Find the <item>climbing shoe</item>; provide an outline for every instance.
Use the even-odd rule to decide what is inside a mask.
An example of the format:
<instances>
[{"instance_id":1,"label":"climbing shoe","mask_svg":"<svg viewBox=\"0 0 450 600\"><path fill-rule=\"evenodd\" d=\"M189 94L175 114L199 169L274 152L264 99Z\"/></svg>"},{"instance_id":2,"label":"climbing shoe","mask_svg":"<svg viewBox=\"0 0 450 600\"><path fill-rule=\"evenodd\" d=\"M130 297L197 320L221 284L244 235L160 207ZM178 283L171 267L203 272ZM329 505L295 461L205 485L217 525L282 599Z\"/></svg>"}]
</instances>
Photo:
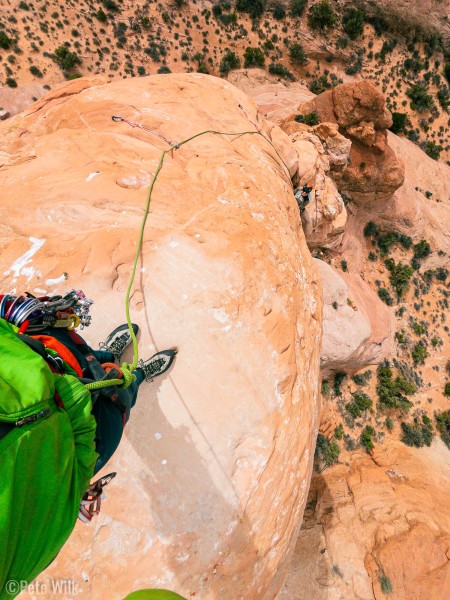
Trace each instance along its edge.
<instances>
[{"instance_id":1,"label":"climbing shoe","mask_svg":"<svg viewBox=\"0 0 450 600\"><path fill-rule=\"evenodd\" d=\"M117 361L120 361L122 355L127 347L133 342L127 324L123 324L112 331L107 338L106 341L99 344L101 350L111 352L115 357ZM137 335L139 328L137 324L131 324L135 335Z\"/></svg>"},{"instance_id":2,"label":"climbing shoe","mask_svg":"<svg viewBox=\"0 0 450 600\"><path fill-rule=\"evenodd\" d=\"M178 351L176 347L171 349L159 352L154 355L146 361L140 360L138 364L138 368L136 370L141 372L147 382L151 381L156 377L161 375L169 369Z\"/></svg>"}]
</instances>

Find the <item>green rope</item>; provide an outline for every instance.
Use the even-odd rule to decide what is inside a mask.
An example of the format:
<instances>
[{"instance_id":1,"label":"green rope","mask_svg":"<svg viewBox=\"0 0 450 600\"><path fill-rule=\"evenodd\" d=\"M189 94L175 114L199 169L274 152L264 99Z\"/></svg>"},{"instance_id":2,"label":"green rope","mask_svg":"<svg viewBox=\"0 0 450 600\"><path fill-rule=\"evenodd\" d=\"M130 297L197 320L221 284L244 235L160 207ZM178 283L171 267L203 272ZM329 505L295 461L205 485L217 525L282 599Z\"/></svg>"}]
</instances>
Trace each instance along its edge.
<instances>
[{"instance_id":1,"label":"green rope","mask_svg":"<svg viewBox=\"0 0 450 600\"><path fill-rule=\"evenodd\" d=\"M147 200L141 224L138 243L131 274L125 297L125 309L127 322L133 346L133 362L130 364L123 362L121 368L123 375L123 379L114 379L94 382L85 385L88 390L94 390L112 386L119 386L123 389L127 388L137 377L132 373L136 368L139 362L138 353L138 346L136 337L132 327L130 312L130 295L132 286L134 282L138 262L142 247L145 227L150 207L152 192L157 178L163 166L166 155L170 153L196 138L209 133L214 134L227 136L258 135L262 136L274 149L278 157L285 167L289 174L289 169L272 142L259 131L229 132L224 132L213 130L206 130L190 137L177 144L178 145L162 152L157 169L152 179L147 196Z\"/></svg>"}]
</instances>

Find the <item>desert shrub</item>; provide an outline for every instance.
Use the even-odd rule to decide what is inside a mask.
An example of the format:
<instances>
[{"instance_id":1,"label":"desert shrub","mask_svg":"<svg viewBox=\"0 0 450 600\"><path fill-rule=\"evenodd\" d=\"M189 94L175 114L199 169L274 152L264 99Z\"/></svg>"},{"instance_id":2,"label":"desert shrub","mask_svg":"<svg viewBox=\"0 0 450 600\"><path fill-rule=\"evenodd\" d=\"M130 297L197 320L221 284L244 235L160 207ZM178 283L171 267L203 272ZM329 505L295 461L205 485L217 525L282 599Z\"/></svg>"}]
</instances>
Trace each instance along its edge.
<instances>
[{"instance_id":1,"label":"desert shrub","mask_svg":"<svg viewBox=\"0 0 450 600\"><path fill-rule=\"evenodd\" d=\"M291 0L289 7L290 7L290 13L292 17L297 17L301 16L304 12L308 0ZM450 72L449 74L449 81L450 79Z\"/></svg>"},{"instance_id":2,"label":"desert shrub","mask_svg":"<svg viewBox=\"0 0 450 600\"><path fill-rule=\"evenodd\" d=\"M3 31L0 31L0 48L5 49L9 49L14 41Z\"/></svg>"},{"instance_id":3,"label":"desert shrub","mask_svg":"<svg viewBox=\"0 0 450 600\"><path fill-rule=\"evenodd\" d=\"M429 354L423 342L418 342L412 349L411 355L413 359L414 365L423 365L425 361Z\"/></svg>"},{"instance_id":4,"label":"desert shrub","mask_svg":"<svg viewBox=\"0 0 450 600\"><path fill-rule=\"evenodd\" d=\"M358 385L363 386L367 385L370 380L372 376L372 372L370 370L364 371L366 372L356 374L352 376L352 380Z\"/></svg>"},{"instance_id":5,"label":"desert shrub","mask_svg":"<svg viewBox=\"0 0 450 600\"><path fill-rule=\"evenodd\" d=\"M446 382L444 389L444 395L446 396L450 396L450 382Z\"/></svg>"},{"instance_id":6,"label":"desert shrub","mask_svg":"<svg viewBox=\"0 0 450 600\"><path fill-rule=\"evenodd\" d=\"M450 410L439 413L435 413L436 426L444 443L450 448Z\"/></svg>"},{"instance_id":7,"label":"desert shrub","mask_svg":"<svg viewBox=\"0 0 450 600\"><path fill-rule=\"evenodd\" d=\"M381 589L384 594L389 594L391 593L393 589L391 581L387 576L383 575L384 576L381 576L379 580Z\"/></svg>"},{"instance_id":8,"label":"desert shrub","mask_svg":"<svg viewBox=\"0 0 450 600\"><path fill-rule=\"evenodd\" d=\"M377 291L379 298L385 303L389 306L391 306L394 304L394 300L387 289L385 288L379 288Z\"/></svg>"},{"instance_id":9,"label":"desert shrub","mask_svg":"<svg viewBox=\"0 0 450 600\"><path fill-rule=\"evenodd\" d=\"M112 12L120 12L121 9L120 8L117 3L113 0L103 0L103 4L107 10L111 11Z\"/></svg>"},{"instance_id":10,"label":"desert shrub","mask_svg":"<svg viewBox=\"0 0 450 600\"><path fill-rule=\"evenodd\" d=\"M388 40L384 41L382 47L380 51L379 56L380 61L384 63L386 58L387 54L392 52L398 42L394 39L390 39L392 40Z\"/></svg>"},{"instance_id":11,"label":"desert shrub","mask_svg":"<svg viewBox=\"0 0 450 600\"><path fill-rule=\"evenodd\" d=\"M447 62L444 67L444 74L449 84L450 82L450 62Z\"/></svg>"},{"instance_id":12,"label":"desert shrub","mask_svg":"<svg viewBox=\"0 0 450 600\"><path fill-rule=\"evenodd\" d=\"M240 58L233 51L227 50L224 55L220 64L220 71L222 74L226 74L230 71L234 69L239 69L241 64Z\"/></svg>"},{"instance_id":13,"label":"desert shrub","mask_svg":"<svg viewBox=\"0 0 450 600\"><path fill-rule=\"evenodd\" d=\"M356 8L350 8L345 10L342 21L343 29L350 39L355 40L363 33L364 25L364 12Z\"/></svg>"},{"instance_id":14,"label":"desert shrub","mask_svg":"<svg viewBox=\"0 0 450 600\"><path fill-rule=\"evenodd\" d=\"M402 434L400 439L404 443L409 446L421 447L425 446L430 446L433 438L433 430L431 422L429 418L424 415L420 421L416 416L413 424L402 422L401 424Z\"/></svg>"},{"instance_id":15,"label":"desert shrub","mask_svg":"<svg viewBox=\"0 0 450 600\"><path fill-rule=\"evenodd\" d=\"M265 0L236 0L236 10L247 13L254 19L260 18L264 12L265 8Z\"/></svg>"},{"instance_id":16,"label":"desert shrub","mask_svg":"<svg viewBox=\"0 0 450 600\"><path fill-rule=\"evenodd\" d=\"M335 439L337 439L339 440L343 438L344 433L344 429L342 423L337 427L335 428L334 435Z\"/></svg>"},{"instance_id":17,"label":"desert shrub","mask_svg":"<svg viewBox=\"0 0 450 600\"><path fill-rule=\"evenodd\" d=\"M290 47L289 51L289 55L292 62L301 66L307 64L308 60L303 47L301 43L296 42Z\"/></svg>"},{"instance_id":18,"label":"desert shrub","mask_svg":"<svg viewBox=\"0 0 450 600\"><path fill-rule=\"evenodd\" d=\"M297 122L304 123L310 126L314 126L318 124L319 122L319 117L317 113L316 112L312 112L305 115L298 115L293 119Z\"/></svg>"},{"instance_id":19,"label":"desert shrub","mask_svg":"<svg viewBox=\"0 0 450 600\"><path fill-rule=\"evenodd\" d=\"M81 63L81 60L78 56L76 52L71 52L68 46L62 45L56 48L54 54L50 57L65 71L70 71L72 68Z\"/></svg>"},{"instance_id":20,"label":"desert shrub","mask_svg":"<svg viewBox=\"0 0 450 600\"><path fill-rule=\"evenodd\" d=\"M96 15L97 19L101 22L106 22L107 20L107 16L105 12L100 8L96 13Z\"/></svg>"},{"instance_id":21,"label":"desert shrub","mask_svg":"<svg viewBox=\"0 0 450 600\"><path fill-rule=\"evenodd\" d=\"M8 77L5 82L8 87L15 88L17 87L17 83L16 80L10 77Z\"/></svg>"},{"instance_id":22,"label":"desert shrub","mask_svg":"<svg viewBox=\"0 0 450 600\"><path fill-rule=\"evenodd\" d=\"M416 84L409 88L406 92L407 96L411 99L410 105L413 110L420 112L431 110L434 106L434 104L432 96L428 94L426 90L421 84Z\"/></svg>"},{"instance_id":23,"label":"desert shrub","mask_svg":"<svg viewBox=\"0 0 450 600\"><path fill-rule=\"evenodd\" d=\"M366 225L364 229L363 233L365 237L373 237L377 235L379 231L378 226L374 223L370 221Z\"/></svg>"},{"instance_id":24,"label":"desert shrub","mask_svg":"<svg viewBox=\"0 0 450 600\"><path fill-rule=\"evenodd\" d=\"M372 401L370 397L366 394L362 392L358 392L353 394L353 401L346 404L346 410L350 413L353 418L357 418L361 416L365 411L372 408Z\"/></svg>"},{"instance_id":25,"label":"desert shrub","mask_svg":"<svg viewBox=\"0 0 450 600\"><path fill-rule=\"evenodd\" d=\"M164 65L160 67L157 72L159 74L166 74L171 73L171 71L169 67L166 65Z\"/></svg>"},{"instance_id":26,"label":"desert shrub","mask_svg":"<svg viewBox=\"0 0 450 600\"><path fill-rule=\"evenodd\" d=\"M341 267L344 272L347 272L348 268L348 264L346 260L342 260L341 263Z\"/></svg>"},{"instance_id":27,"label":"desert shrub","mask_svg":"<svg viewBox=\"0 0 450 600\"><path fill-rule=\"evenodd\" d=\"M405 128L407 120L407 114L398 112L392 112L393 121L392 126L388 129L396 134L405 132Z\"/></svg>"},{"instance_id":28,"label":"desert shrub","mask_svg":"<svg viewBox=\"0 0 450 600\"><path fill-rule=\"evenodd\" d=\"M285 66L280 63L271 63L269 66L269 73L288 79L292 81L295 81L295 77L292 72L290 72Z\"/></svg>"},{"instance_id":29,"label":"desert shrub","mask_svg":"<svg viewBox=\"0 0 450 600\"><path fill-rule=\"evenodd\" d=\"M417 391L414 385L399 375L394 379L392 370L388 361L385 361L377 367L377 391L380 408L383 410L394 409L399 409L403 411L409 410L412 404L406 397L414 394Z\"/></svg>"},{"instance_id":30,"label":"desert shrub","mask_svg":"<svg viewBox=\"0 0 450 600\"><path fill-rule=\"evenodd\" d=\"M374 444L373 443L372 438L375 434L375 430L370 425L366 425L366 426L362 432L360 438L360 442L361 444L368 452L374 448Z\"/></svg>"},{"instance_id":31,"label":"desert shrub","mask_svg":"<svg viewBox=\"0 0 450 600\"><path fill-rule=\"evenodd\" d=\"M310 8L308 16L308 24L311 29L323 31L332 26L336 23L337 19L336 15L331 5L328 0L321 0L319 3L315 4Z\"/></svg>"},{"instance_id":32,"label":"desert shrub","mask_svg":"<svg viewBox=\"0 0 450 600\"><path fill-rule=\"evenodd\" d=\"M321 393L326 396L330 393L331 389L331 386L328 380L323 380L321 386Z\"/></svg>"},{"instance_id":33,"label":"desert shrub","mask_svg":"<svg viewBox=\"0 0 450 600\"><path fill-rule=\"evenodd\" d=\"M442 87L437 93L437 98L439 103L443 110L447 111L448 113L448 109L450 102L450 98L449 89L446 87Z\"/></svg>"},{"instance_id":34,"label":"desert shrub","mask_svg":"<svg viewBox=\"0 0 450 600\"><path fill-rule=\"evenodd\" d=\"M340 452L339 446L336 441L333 440L329 441L326 437L321 434L319 434L317 438L315 453L316 459L323 460L326 465L329 466L337 462Z\"/></svg>"},{"instance_id":35,"label":"desert shrub","mask_svg":"<svg viewBox=\"0 0 450 600\"><path fill-rule=\"evenodd\" d=\"M427 257L431 252L431 248L429 243L426 240L422 239L421 241L414 245L414 257L419 259Z\"/></svg>"},{"instance_id":36,"label":"desert shrub","mask_svg":"<svg viewBox=\"0 0 450 600\"><path fill-rule=\"evenodd\" d=\"M284 5L279 2L278 2L273 6L272 11L272 16L277 20L281 20L285 18L286 16L286 10L284 6Z\"/></svg>"},{"instance_id":37,"label":"desert shrub","mask_svg":"<svg viewBox=\"0 0 450 600\"><path fill-rule=\"evenodd\" d=\"M394 429L394 422L392 418L388 417L387 417L385 421L385 425L388 430L391 431Z\"/></svg>"},{"instance_id":38,"label":"desert shrub","mask_svg":"<svg viewBox=\"0 0 450 600\"><path fill-rule=\"evenodd\" d=\"M333 387L334 392L336 396L340 396L342 395L341 386L343 382L347 375L345 372L336 372L334 376Z\"/></svg>"},{"instance_id":39,"label":"desert shrub","mask_svg":"<svg viewBox=\"0 0 450 600\"><path fill-rule=\"evenodd\" d=\"M33 65L29 68L30 73L39 78L43 78L43 74L37 66Z\"/></svg>"},{"instance_id":40,"label":"desert shrub","mask_svg":"<svg viewBox=\"0 0 450 600\"><path fill-rule=\"evenodd\" d=\"M443 147L437 144L433 141L427 141L424 147L424 149L425 153L433 159L438 160L443 149Z\"/></svg>"},{"instance_id":41,"label":"desert shrub","mask_svg":"<svg viewBox=\"0 0 450 600\"><path fill-rule=\"evenodd\" d=\"M409 285L409 282L414 272L414 271L410 266L400 262L396 264L394 263L390 269L389 269L391 273L389 277L391 284L395 290L399 299L403 294L407 289Z\"/></svg>"},{"instance_id":42,"label":"desert shrub","mask_svg":"<svg viewBox=\"0 0 450 600\"><path fill-rule=\"evenodd\" d=\"M263 51L259 48L251 47L247 47L244 54L244 68L255 67L259 67L264 66L265 60Z\"/></svg>"}]
</instances>

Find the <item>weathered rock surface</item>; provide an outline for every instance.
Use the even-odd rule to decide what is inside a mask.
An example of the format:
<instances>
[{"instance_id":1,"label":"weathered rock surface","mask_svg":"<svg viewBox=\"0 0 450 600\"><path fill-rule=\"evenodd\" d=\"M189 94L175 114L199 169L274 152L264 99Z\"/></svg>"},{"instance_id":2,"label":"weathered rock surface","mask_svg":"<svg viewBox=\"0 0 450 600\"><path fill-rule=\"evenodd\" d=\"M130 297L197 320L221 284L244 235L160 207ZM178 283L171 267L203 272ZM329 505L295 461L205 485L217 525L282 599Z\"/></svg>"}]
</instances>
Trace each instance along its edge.
<instances>
[{"instance_id":1,"label":"weathered rock surface","mask_svg":"<svg viewBox=\"0 0 450 600\"><path fill-rule=\"evenodd\" d=\"M381 588L381 577L388 578L392 590L388 597L397 600L440 600L450 596L450 517L447 507L448 490L450 486L450 469L448 461L448 450L440 440L435 440L430 448L411 448L397 442L375 448L373 458L360 451L346 457L346 464L341 464L314 475L309 498L311 508L305 512L305 520L295 551L297 569L291 571L277 600L303 600L310 597L316 600L384 600L386 595Z\"/></svg>"},{"instance_id":2,"label":"weathered rock surface","mask_svg":"<svg viewBox=\"0 0 450 600\"><path fill-rule=\"evenodd\" d=\"M306 246L288 172L269 143L260 136L223 137L208 134L167 155L153 193L138 275L132 293L132 319L141 326L140 351L144 358L157 349L178 345L178 359L169 374L143 387L120 449L107 469L120 473L108 490L101 514L90 527L79 523L69 542L41 579L63 577L74 579L83 599L118 599L138 587L171 587L188 598L243 600L274 597L285 573L285 561L295 541L307 496L317 422L321 302L316 271ZM118 114L179 142L205 129L248 130L248 117L256 119L254 101L225 81L197 74L154 76L110 83L97 78L76 80L45 96L28 111L0 124L1 242L1 292L26 289L43 295L76 286L95 299L92 327L83 333L93 346L124 318L124 298L149 184L166 143L149 132L110 120ZM276 143L278 131L260 119Z\"/></svg>"},{"instance_id":3,"label":"weathered rock surface","mask_svg":"<svg viewBox=\"0 0 450 600\"><path fill-rule=\"evenodd\" d=\"M314 97L307 87L306 83L296 82L293 83L280 80L270 75L264 69L243 69L231 71L227 77L228 81L243 91L255 100L262 114L272 121L279 125L285 118L292 114L300 102L304 102Z\"/></svg>"},{"instance_id":4,"label":"weathered rock surface","mask_svg":"<svg viewBox=\"0 0 450 600\"><path fill-rule=\"evenodd\" d=\"M299 106L296 112L304 115L313 112L317 113L321 122L329 122L338 124L340 133L352 140L349 165L346 169L333 175L340 191L350 194L356 203L370 207L379 202L386 201L404 183L404 164L387 144L387 128L392 124L392 118L386 107L383 95L369 82L361 81L340 85L317 96L308 102ZM288 120L293 120L293 114Z\"/></svg>"},{"instance_id":5,"label":"weathered rock surface","mask_svg":"<svg viewBox=\"0 0 450 600\"><path fill-rule=\"evenodd\" d=\"M321 367L324 377L332 371L344 370L348 372L355 372L368 365L379 363L392 353L394 345L395 323L393 309L388 308L366 282L356 273L339 273L325 262L317 259L316 264L322 280L324 309L323 332L321 356Z\"/></svg>"}]
</instances>

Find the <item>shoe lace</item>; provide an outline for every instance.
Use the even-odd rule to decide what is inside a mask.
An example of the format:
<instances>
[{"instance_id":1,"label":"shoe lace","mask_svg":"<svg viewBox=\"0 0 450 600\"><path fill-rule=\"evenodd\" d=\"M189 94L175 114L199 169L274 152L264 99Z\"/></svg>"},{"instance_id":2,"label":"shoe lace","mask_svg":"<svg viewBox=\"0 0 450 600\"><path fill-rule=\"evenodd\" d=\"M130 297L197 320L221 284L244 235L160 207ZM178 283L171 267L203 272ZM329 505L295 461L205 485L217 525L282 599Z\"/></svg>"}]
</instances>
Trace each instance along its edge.
<instances>
[{"instance_id":1,"label":"shoe lace","mask_svg":"<svg viewBox=\"0 0 450 600\"><path fill-rule=\"evenodd\" d=\"M145 379L147 382L152 380L152 379L161 369L165 364L166 361L162 358L159 358L149 363L145 363L141 360L139 364L139 368L141 368L144 374Z\"/></svg>"},{"instance_id":2,"label":"shoe lace","mask_svg":"<svg viewBox=\"0 0 450 600\"><path fill-rule=\"evenodd\" d=\"M129 340L129 334L125 334L115 339L110 345L101 342L99 347L110 352L118 359L120 359L123 352L127 345Z\"/></svg>"}]
</instances>

